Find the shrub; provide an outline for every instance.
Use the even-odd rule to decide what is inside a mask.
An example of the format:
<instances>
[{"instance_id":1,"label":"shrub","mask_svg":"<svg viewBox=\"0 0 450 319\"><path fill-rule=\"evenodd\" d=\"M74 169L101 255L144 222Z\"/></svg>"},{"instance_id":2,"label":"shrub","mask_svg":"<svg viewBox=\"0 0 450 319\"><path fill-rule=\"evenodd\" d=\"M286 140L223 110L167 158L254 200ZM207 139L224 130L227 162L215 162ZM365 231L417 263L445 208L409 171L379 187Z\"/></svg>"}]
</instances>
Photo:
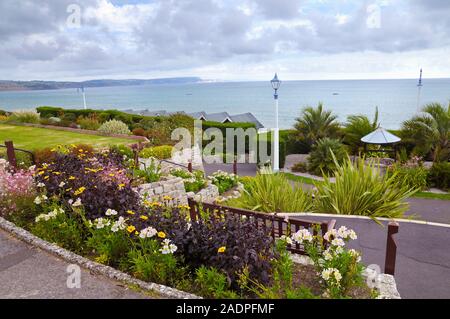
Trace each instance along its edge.
<instances>
[{"instance_id":1,"label":"shrub","mask_svg":"<svg viewBox=\"0 0 450 319\"><path fill-rule=\"evenodd\" d=\"M98 130L100 132L107 134L131 134L131 133L126 124L120 121L115 120L111 120L102 124Z\"/></svg>"},{"instance_id":2,"label":"shrub","mask_svg":"<svg viewBox=\"0 0 450 319\"><path fill-rule=\"evenodd\" d=\"M284 175L277 174L258 174L256 177L247 183L241 197L228 201L227 205L270 213L275 212L308 212L312 207L312 199L311 194L302 190L299 186L293 187Z\"/></svg>"},{"instance_id":3,"label":"shrub","mask_svg":"<svg viewBox=\"0 0 450 319\"><path fill-rule=\"evenodd\" d=\"M297 244L304 246L308 255L312 260L317 271L320 275L327 295L333 299L342 298L348 298L352 288L361 285L363 280L362 275L363 267L360 262L361 258L360 253L352 249L345 248L345 245L348 241L357 239L356 232L343 226L337 230L333 229L322 236L318 235L312 235L309 231L304 229L299 231L291 236L291 241ZM329 246L324 245L325 240L329 242Z\"/></svg>"},{"instance_id":4,"label":"shrub","mask_svg":"<svg viewBox=\"0 0 450 319\"><path fill-rule=\"evenodd\" d=\"M110 146L110 152L114 153L119 154L125 159L132 159L134 158L134 154L132 149L129 147L125 145L114 145Z\"/></svg>"},{"instance_id":5,"label":"shrub","mask_svg":"<svg viewBox=\"0 0 450 319\"><path fill-rule=\"evenodd\" d=\"M113 209L117 211L122 215L127 215L127 210L135 210L139 211L141 207L139 195L133 190L125 168L122 165L122 156L111 152L104 152L100 154L91 154L83 152L76 155L72 154L58 154L53 162L38 168L37 181L45 184L49 197L54 195L58 196L65 201L75 201L80 198L86 213L87 219L94 219L103 216L107 209Z\"/></svg>"},{"instance_id":6,"label":"shrub","mask_svg":"<svg viewBox=\"0 0 450 319\"><path fill-rule=\"evenodd\" d=\"M391 174L395 173L396 180L400 183L407 185L411 189L423 190L427 188L428 184L428 171L418 160L418 158L414 158L403 164L396 163L389 167L386 174Z\"/></svg>"},{"instance_id":7,"label":"shrub","mask_svg":"<svg viewBox=\"0 0 450 319\"><path fill-rule=\"evenodd\" d=\"M136 248L130 251L128 255L131 264L131 268L136 277L144 280L166 285L177 286L179 283L179 279L183 278L185 274L184 268L179 265L175 256L170 253L162 253L161 248L161 243L156 239L146 238L144 239L139 239L138 243L135 246ZM167 240L169 244L171 240Z\"/></svg>"},{"instance_id":8,"label":"shrub","mask_svg":"<svg viewBox=\"0 0 450 319\"><path fill-rule=\"evenodd\" d=\"M39 124L40 120L40 116L38 115L40 114L35 111L27 110L23 110L19 111L16 111L11 114L8 119L9 122L24 123L26 123Z\"/></svg>"},{"instance_id":9,"label":"shrub","mask_svg":"<svg viewBox=\"0 0 450 319\"><path fill-rule=\"evenodd\" d=\"M440 162L442 163L434 163L431 169L430 168L428 179L431 186L446 190L450 190L450 163Z\"/></svg>"},{"instance_id":10,"label":"shrub","mask_svg":"<svg viewBox=\"0 0 450 319\"><path fill-rule=\"evenodd\" d=\"M153 157L161 160L163 159L167 159L172 157L172 153L173 147L169 145L165 145L161 146L157 146L148 148L144 148L139 154L140 157L144 158L148 158Z\"/></svg>"},{"instance_id":11,"label":"shrub","mask_svg":"<svg viewBox=\"0 0 450 319\"><path fill-rule=\"evenodd\" d=\"M55 243L60 246L76 253L81 253L84 249L84 245L85 231L81 219L77 219L76 215L65 211L67 208L60 207L57 203L52 203L49 205L43 205L46 213L41 214L36 217L35 223L31 228L31 232L37 236L52 243Z\"/></svg>"},{"instance_id":12,"label":"shrub","mask_svg":"<svg viewBox=\"0 0 450 319\"><path fill-rule=\"evenodd\" d=\"M79 118L77 122L81 129L90 130L97 130L99 129L101 125L99 121L97 119L93 118L86 118L82 117L84 118Z\"/></svg>"},{"instance_id":13,"label":"shrub","mask_svg":"<svg viewBox=\"0 0 450 319\"><path fill-rule=\"evenodd\" d=\"M90 249L95 256L96 261L104 264L123 269L127 268L128 264L128 254L132 247L132 243L129 235L127 231L123 229L119 229L116 231L111 231L111 221L103 217L105 221L101 224L97 220L92 223L89 228L91 235L86 242L86 246Z\"/></svg>"},{"instance_id":14,"label":"shrub","mask_svg":"<svg viewBox=\"0 0 450 319\"><path fill-rule=\"evenodd\" d=\"M9 117L5 115L0 115L0 122L4 122L8 121Z\"/></svg>"},{"instance_id":15,"label":"shrub","mask_svg":"<svg viewBox=\"0 0 450 319\"><path fill-rule=\"evenodd\" d=\"M350 215L359 215L368 216L375 219L378 217L397 218L402 217L404 212L408 209L408 204L404 201L416 192L396 180L395 172L393 175L382 175L379 169L374 164L366 165L364 159L360 158L354 164L348 159L342 164L336 163L335 178L336 182L332 182L326 175L324 181L315 183L317 189L315 201L314 202L315 210L320 213L326 213Z\"/></svg>"},{"instance_id":16,"label":"shrub","mask_svg":"<svg viewBox=\"0 0 450 319\"><path fill-rule=\"evenodd\" d=\"M308 172L308 167L307 163L301 162L299 162L292 166L291 171L294 172L299 172L304 173Z\"/></svg>"},{"instance_id":17,"label":"shrub","mask_svg":"<svg viewBox=\"0 0 450 319\"><path fill-rule=\"evenodd\" d=\"M336 167L336 163L342 163L346 156L346 151L344 146L339 140L326 138L320 140L314 145L312 150L308 159L308 170L315 175L330 174L333 172Z\"/></svg>"},{"instance_id":18,"label":"shrub","mask_svg":"<svg viewBox=\"0 0 450 319\"><path fill-rule=\"evenodd\" d=\"M134 129L133 129L132 133L134 134L132 135L141 136L146 136L146 131L144 129L140 128L136 128Z\"/></svg>"},{"instance_id":19,"label":"shrub","mask_svg":"<svg viewBox=\"0 0 450 319\"><path fill-rule=\"evenodd\" d=\"M220 195L236 186L238 181L238 177L236 175L221 171L215 171L210 178L213 184L217 186L219 191Z\"/></svg>"},{"instance_id":20,"label":"shrub","mask_svg":"<svg viewBox=\"0 0 450 319\"><path fill-rule=\"evenodd\" d=\"M196 276L195 281L196 287L200 294L201 295L206 298L227 299L233 299L238 297L236 293L230 290L230 285L227 279L226 275L214 268L209 268L202 266L197 269L195 274Z\"/></svg>"},{"instance_id":21,"label":"shrub","mask_svg":"<svg viewBox=\"0 0 450 319\"><path fill-rule=\"evenodd\" d=\"M34 151L34 155L36 164L41 165L45 163L50 163L56 158L56 154L57 154L55 150L51 148L44 148L42 149L38 149Z\"/></svg>"},{"instance_id":22,"label":"shrub","mask_svg":"<svg viewBox=\"0 0 450 319\"><path fill-rule=\"evenodd\" d=\"M144 180L145 183L151 183L159 181L162 174L161 173L161 165L157 163L154 159L152 159L149 166L148 167L144 167L144 169L134 169L133 172L133 176Z\"/></svg>"},{"instance_id":23,"label":"shrub","mask_svg":"<svg viewBox=\"0 0 450 319\"><path fill-rule=\"evenodd\" d=\"M33 171L21 169L15 171L11 169L7 161L0 158L0 215L16 222L21 226L22 226L28 223L32 217L35 211L33 201L35 197L36 191L33 181Z\"/></svg>"},{"instance_id":24,"label":"shrub","mask_svg":"<svg viewBox=\"0 0 450 319\"><path fill-rule=\"evenodd\" d=\"M182 169L174 169L170 171L170 174L176 177L180 177L184 179L184 184L186 193L187 192L192 192L196 193L207 186L207 181L205 180L203 172L199 171L196 171L192 173Z\"/></svg>"}]
</instances>

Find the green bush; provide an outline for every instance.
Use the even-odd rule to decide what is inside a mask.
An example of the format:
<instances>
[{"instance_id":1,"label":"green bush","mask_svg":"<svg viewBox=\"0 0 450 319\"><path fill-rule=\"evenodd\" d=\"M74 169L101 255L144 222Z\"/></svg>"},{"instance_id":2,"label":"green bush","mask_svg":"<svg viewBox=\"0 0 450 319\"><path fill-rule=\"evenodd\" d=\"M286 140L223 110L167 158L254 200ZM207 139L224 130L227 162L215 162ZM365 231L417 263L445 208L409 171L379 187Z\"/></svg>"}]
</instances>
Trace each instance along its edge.
<instances>
[{"instance_id":1,"label":"green bush","mask_svg":"<svg viewBox=\"0 0 450 319\"><path fill-rule=\"evenodd\" d=\"M173 147L169 145L164 145L160 146L158 146L147 148L145 148L140 152L139 156L142 158L148 158L153 157L161 160L164 159L168 159L172 157L172 153Z\"/></svg>"},{"instance_id":2,"label":"green bush","mask_svg":"<svg viewBox=\"0 0 450 319\"><path fill-rule=\"evenodd\" d=\"M230 285L225 274L216 269L212 267L208 268L204 266L202 266L196 270L196 276L195 283L200 294L201 295L206 298L230 299L234 299L238 297L236 293L230 290Z\"/></svg>"},{"instance_id":3,"label":"green bush","mask_svg":"<svg viewBox=\"0 0 450 319\"><path fill-rule=\"evenodd\" d=\"M173 176L183 178L184 180L185 191L188 192L192 192L196 193L207 186L207 182L204 177L204 175L202 171L196 171L192 173L188 171L181 169L174 169L169 173Z\"/></svg>"},{"instance_id":4,"label":"green bush","mask_svg":"<svg viewBox=\"0 0 450 319\"><path fill-rule=\"evenodd\" d=\"M332 174L332 173L336 167L336 163L342 163L347 155L344 145L337 139L325 138L321 139L314 145L312 150L308 159L308 170L312 173L316 175L328 174Z\"/></svg>"},{"instance_id":5,"label":"green bush","mask_svg":"<svg viewBox=\"0 0 450 319\"><path fill-rule=\"evenodd\" d=\"M120 121L115 120L111 120L102 124L98 130L99 132L107 134L131 134L131 133L126 124Z\"/></svg>"},{"instance_id":6,"label":"green bush","mask_svg":"<svg viewBox=\"0 0 450 319\"><path fill-rule=\"evenodd\" d=\"M212 183L218 187L219 194L222 194L236 186L238 181L238 177L234 174L230 174L226 172L220 171L215 171L210 178L212 182Z\"/></svg>"},{"instance_id":7,"label":"green bush","mask_svg":"<svg viewBox=\"0 0 450 319\"><path fill-rule=\"evenodd\" d=\"M349 158L342 164L336 163L335 176L335 182L332 182L326 175L323 182L316 182L315 185L317 189L315 201L314 200L315 211L322 213L350 215L359 215L368 216L375 219L379 217L396 218L402 217L404 212L408 209L408 203L404 201L416 192L402 183L398 183L395 173L389 176L388 174L382 175L379 169L373 164L367 165L364 159L360 158L356 163L352 163Z\"/></svg>"},{"instance_id":8,"label":"green bush","mask_svg":"<svg viewBox=\"0 0 450 319\"><path fill-rule=\"evenodd\" d=\"M29 110L23 110L21 111L16 111L11 114L8 119L8 122L25 123L39 124L40 122L40 116L37 112Z\"/></svg>"},{"instance_id":9,"label":"green bush","mask_svg":"<svg viewBox=\"0 0 450 319\"><path fill-rule=\"evenodd\" d=\"M299 162L292 166L291 170L292 172L296 172L307 173L308 171L308 167L307 163L301 162Z\"/></svg>"},{"instance_id":10,"label":"green bush","mask_svg":"<svg viewBox=\"0 0 450 319\"><path fill-rule=\"evenodd\" d=\"M439 188L445 190L450 190L450 163L446 162L442 162L440 163L434 163L431 169L430 168L428 179L431 186Z\"/></svg>"},{"instance_id":11,"label":"green bush","mask_svg":"<svg viewBox=\"0 0 450 319\"><path fill-rule=\"evenodd\" d=\"M134 154L132 149L129 147L125 145L113 145L111 146L110 147L110 151L119 153L120 154L123 156L126 156L125 160L126 159L132 159L134 158Z\"/></svg>"},{"instance_id":12,"label":"green bush","mask_svg":"<svg viewBox=\"0 0 450 319\"><path fill-rule=\"evenodd\" d=\"M101 125L97 119L91 118L79 118L77 122L81 129L92 130L97 130L99 129Z\"/></svg>"},{"instance_id":13,"label":"green bush","mask_svg":"<svg viewBox=\"0 0 450 319\"><path fill-rule=\"evenodd\" d=\"M293 187L284 175L276 174L258 174L255 178L246 183L245 188L240 198L228 200L226 204L235 207L271 213L274 212L308 212L312 207L312 197L310 193L302 190L302 188L298 186Z\"/></svg>"},{"instance_id":14,"label":"green bush","mask_svg":"<svg viewBox=\"0 0 450 319\"><path fill-rule=\"evenodd\" d=\"M396 180L400 183L402 183L412 189L416 189L420 191L427 189L428 183L428 170L421 165L407 166L409 165L394 164L388 169L387 174L395 174Z\"/></svg>"}]
</instances>

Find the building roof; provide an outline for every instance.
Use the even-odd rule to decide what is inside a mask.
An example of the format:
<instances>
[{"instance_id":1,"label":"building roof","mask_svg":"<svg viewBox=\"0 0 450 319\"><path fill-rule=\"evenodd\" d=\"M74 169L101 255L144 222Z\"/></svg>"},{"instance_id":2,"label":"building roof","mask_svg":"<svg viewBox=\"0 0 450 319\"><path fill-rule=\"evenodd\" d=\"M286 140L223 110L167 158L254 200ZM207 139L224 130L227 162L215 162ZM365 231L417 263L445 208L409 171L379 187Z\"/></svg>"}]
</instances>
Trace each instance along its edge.
<instances>
[{"instance_id":1,"label":"building roof","mask_svg":"<svg viewBox=\"0 0 450 319\"><path fill-rule=\"evenodd\" d=\"M398 137L390 133L386 130L385 129L380 127L378 129L362 138L361 139L362 142L370 144L391 144L396 143L401 141L401 138Z\"/></svg>"},{"instance_id":2,"label":"building roof","mask_svg":"<svg viewBox=\"0 0 450 319\"><path fill-rule=\"evenodd\" d=\"M212 113L208 113L201 111L202 112L189 113L187 114L196 119L203 120L218 122L222 123L227 122L245 122L254 123L257 129L263 128L264 127L261 122L259 122L255 116L251 113L246 113L234 115L230 115L230 114L226 112Z\"/></svg>"}]
</instances>

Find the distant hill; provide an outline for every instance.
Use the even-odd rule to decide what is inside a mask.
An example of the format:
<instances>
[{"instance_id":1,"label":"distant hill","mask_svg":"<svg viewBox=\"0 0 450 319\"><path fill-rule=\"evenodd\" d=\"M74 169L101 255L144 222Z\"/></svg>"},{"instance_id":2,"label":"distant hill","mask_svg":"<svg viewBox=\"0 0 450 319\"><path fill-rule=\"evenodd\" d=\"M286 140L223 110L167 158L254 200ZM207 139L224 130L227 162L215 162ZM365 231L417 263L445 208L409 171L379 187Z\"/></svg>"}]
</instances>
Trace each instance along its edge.
<instances>
[{"instance_id":1,"label":"distant hill","mask_svg":"<svg viewBox=\"0 0 450 319\"><path fill-rule=\"evenodd\" d=\"M159 84L185 84L202 82L202 79L198 77L179 77L175 78L144 79L111 80L109 79L92 80L80 82L70 82L48 81L10 81L0 80L0 91L11 91L34 90L50 90L74 88L102 87L125 86Z\"/></svg>"}]
</instances>

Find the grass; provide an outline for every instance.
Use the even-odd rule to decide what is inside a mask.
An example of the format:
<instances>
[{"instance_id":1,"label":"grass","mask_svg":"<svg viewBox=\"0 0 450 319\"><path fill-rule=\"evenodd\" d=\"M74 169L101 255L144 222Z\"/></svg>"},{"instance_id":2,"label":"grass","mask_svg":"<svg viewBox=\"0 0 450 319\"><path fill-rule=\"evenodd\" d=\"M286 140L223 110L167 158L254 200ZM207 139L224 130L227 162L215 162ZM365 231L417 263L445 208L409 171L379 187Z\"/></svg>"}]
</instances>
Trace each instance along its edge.
<instances>
[{"instance_id":1,"label":"grass","mask_svg":"<svg viewBox=\"0 0 450 319\"><path fill-rule=\"evenodd\" d=\"M449 200L450 202L450 194L443 194L427 192L417 192L412 196L410 197L419 198L431 199L442 200ZM314 180L311 178L300 176L290 173L283 173L286 177L287 178L292 181L310 185L314 185L314 181L316 183L321 183L321 181Z\"/></svg>"},{"instance_id":2,"label":"grass","mask_svg":"<svg viewBox=\"0 0 450 319\"><path fill-rule=\"evenodd\" d=\"M97 148L104 147L115 144L131 144L133 141L129 139L90 135L78 133L56 130L41 128L30 127L9 125L10 124L0 124L0 143L2 144L8 140L12 140L15 147L28 150L33 150L60 145L81 144L89 144Z\"/></svg>"}]
</instances>

